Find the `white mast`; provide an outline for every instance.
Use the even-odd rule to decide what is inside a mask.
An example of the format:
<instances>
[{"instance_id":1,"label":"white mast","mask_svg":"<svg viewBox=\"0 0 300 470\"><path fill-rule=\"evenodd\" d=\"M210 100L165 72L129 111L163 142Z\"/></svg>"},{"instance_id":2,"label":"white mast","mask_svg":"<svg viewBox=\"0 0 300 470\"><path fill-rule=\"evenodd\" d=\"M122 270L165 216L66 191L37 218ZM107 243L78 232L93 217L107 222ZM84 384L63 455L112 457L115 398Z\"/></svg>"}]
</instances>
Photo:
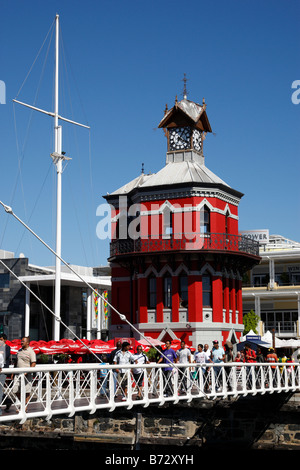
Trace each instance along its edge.
<instances>
[{"instance_id":1,"label":"white mast","mask_svg":"<svg viewBox=\"0 0 300 470\"><path fill-rule=\"evenodd\" d=\"M56 252L59 257L61 257L61 192L62 184L61 180L62 172L62 158L60 157L62 152L62 131L61 126L58 126L58 115L59 85L59 15L56 15L56 38L55 51L56 49L55 58L55 97L54 125L55 141L55 147L54 151L59 157L52 161L56 164L57 180L57 202L56 225ZM60 338L60 319L61 279L61 264L60 260L56 255L55 262L56 260L55 279L55 306L54 310L55 314L53 318L53 326L54 340L58 341Z\"/></svg>"},{"instance_id":2,"label":"white mast","mask_svg":"<svg viewBox=\"0 0 300 470\"><path fill-rule=\"evenodd\" d=\"M51 156L56 167L57 179L57 191L56 214L56 249L55 272L55 306L54 310L55 316L53 320L53 338L56 342L60 339L61 299L61 230L62 182L62 161L71 159L62 154L62 127L58 125L58 119L83 127L88 128L90 127L60 116L58 111L59 97L59 15L57 14L55 19L56 29L55 52L55 95L54 112L49 112L16 100L13 101L35 110L54 117L54 151Z\"/></svg>"}]
</instances>

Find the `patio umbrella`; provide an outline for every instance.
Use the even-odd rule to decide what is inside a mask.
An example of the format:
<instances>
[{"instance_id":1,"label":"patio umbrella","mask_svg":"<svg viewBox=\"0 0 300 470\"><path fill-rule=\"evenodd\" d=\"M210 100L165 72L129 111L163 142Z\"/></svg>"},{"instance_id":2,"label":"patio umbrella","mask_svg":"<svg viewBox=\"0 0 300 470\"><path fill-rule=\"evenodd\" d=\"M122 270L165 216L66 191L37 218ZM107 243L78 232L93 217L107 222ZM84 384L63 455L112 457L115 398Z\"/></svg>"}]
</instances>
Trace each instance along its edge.
<instances>
[{"instance_id":1,"label":"patio umbrella","mask_svg":"<svg viewBox=\"0 0 300 470\"><path fill-rule=\"evenodd\" d=\"M108 354L112 352L115 348L115 347L104 342L101 342L104 344L97 343L96 341L91 343L89 347L89 350L96 354Z\"/></svg>"},{"instance_id":2,"label":"patio umbrella","mask_svg":"<svg viewBox=\"0 0 300 470\"><path fill-rule=\"evenodd\" d=\"M55 341L43 342L41 340L41 343L39 347L41 353L46 354L57 354L68 353L69 349L68 345L65 345L59 341Z\"/></svg>"},{"instance_id":3,"label":"patio umbrella","mask_svg":"<svg viewBox=\"0 0 300 470\"><path fill-rule=\"evenodd\" d=\"M39 341L31 341L29 345L34 351L37 354L41 353L40 352L40 347L41 345Z\"/></svg>"},{"instance_id":4,"label":"patio umbrella","mask_svg":"<svg viewBox=\"0 0 300 470\"><path fill-rule=\"evenodd\" d=\"M6 343L11 349L11 354L15 356L21 347L21 340L13 340L11 341L7 340Z\"/></svg>"},{"instance_id":5,"label":"patio umbrella","mask_svg":"<svg viewBox=\"0 0 300 470\"><path fill-rule=\"evenodd\" d=\"M143 345L151 347L151 345L157 346L158 345L162 345L165 343L157 339L151 338L153 337L146 336L144 340L143 338L137 341L141 345ZM147 341L148 340L150 341Z\"/></svg>"},{"instance_id":6,"label":"patio umbrella","mask_svg":"<svg viewBox=\"0 0 300 470\"><path fill-rule=\"evenodd\" d=\"M88 348L90 344L90 341L84 339L80 341L78 340L77 340L72 343L67 344L69 352L72 354L88 354L89 352Z\"/></svg>"}]
</instances>

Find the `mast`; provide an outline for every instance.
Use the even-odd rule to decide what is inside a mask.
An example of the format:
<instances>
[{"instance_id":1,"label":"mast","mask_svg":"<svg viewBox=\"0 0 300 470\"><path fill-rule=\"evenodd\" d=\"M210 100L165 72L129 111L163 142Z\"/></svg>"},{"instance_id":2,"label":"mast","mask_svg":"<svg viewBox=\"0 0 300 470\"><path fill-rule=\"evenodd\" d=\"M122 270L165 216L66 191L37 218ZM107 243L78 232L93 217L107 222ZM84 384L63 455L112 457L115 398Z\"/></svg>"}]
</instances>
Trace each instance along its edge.
<instances>
[{"instance_id":1,"label":"mast","mask_svg":"<svg viewBox=\"0 0 300 470\"><path fill-rule=\"evenodd\" d=\"M62 169L63 161L71 159L62 153L62 128L59 124L59 119L88 129L90 127L71 120L70 120L59 115L59 15L57 14L55 18L55 26L56 30L55 39L55 93L54 112L46 111L19 101L15 99L13 101L20 104L45 114L49 115L54 118L54 152L50 155L56 167L57 181L56 195L57 199L56 204L56 248L55 271L55 302L52 334L55 341L60 339L61 300L61 243L62 197Z\"/></svg>"},{"instance_id":2,"label":"mast","mask_svg":"<svg viewBox=\"0 0 300 470\"><path fill-rule=\"evenodd\" d=\"M59 90L59 15L56 15L56 28L55 59L55 97L54 124L55 146L54 151L56 154L61 156L62 148L62 128L58 124L58 112ZM53 317L53 328L54 340L57 341L60 339L60 322L61 286L61 264L60 260L56 255L55 262L55 307L54 309L55 317ZM56 166L57 178L56 225L56 252L59 257L61 257L61 212L62 170L62 158L58 157L54 162Z\"/></svg>"}]
</instances>

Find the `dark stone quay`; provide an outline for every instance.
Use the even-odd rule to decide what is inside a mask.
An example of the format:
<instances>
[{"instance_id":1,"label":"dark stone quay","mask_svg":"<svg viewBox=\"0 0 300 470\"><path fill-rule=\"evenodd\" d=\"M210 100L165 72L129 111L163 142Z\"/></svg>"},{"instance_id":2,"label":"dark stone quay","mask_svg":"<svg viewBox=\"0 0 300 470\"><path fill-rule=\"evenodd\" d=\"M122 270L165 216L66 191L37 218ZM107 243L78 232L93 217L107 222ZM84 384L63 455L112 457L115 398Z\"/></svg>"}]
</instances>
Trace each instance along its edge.
<instances>
[{"instance_id":1,"label":"dark stone quay","mask_svg":"<svg viewBox=\"0 0 300 470\"><path fill-rule=\"evenodd\" d=\"M28 420L22 425L17 422L8 422L0 425L0 450L100 450L120 452L134 450L146 450L169 453L193 452L199 450L223 449L274 450L300 450L300 393L275 393L271 394L213 400L207 399L194 400L189 403L165 404L161 407L152 405L145 407L138 405L130 409L118 408L111 412L107 410L99 410L93 414L84 412L71 416L62 415L48 421L36 418Z\"/></svg>"}]
</instances>

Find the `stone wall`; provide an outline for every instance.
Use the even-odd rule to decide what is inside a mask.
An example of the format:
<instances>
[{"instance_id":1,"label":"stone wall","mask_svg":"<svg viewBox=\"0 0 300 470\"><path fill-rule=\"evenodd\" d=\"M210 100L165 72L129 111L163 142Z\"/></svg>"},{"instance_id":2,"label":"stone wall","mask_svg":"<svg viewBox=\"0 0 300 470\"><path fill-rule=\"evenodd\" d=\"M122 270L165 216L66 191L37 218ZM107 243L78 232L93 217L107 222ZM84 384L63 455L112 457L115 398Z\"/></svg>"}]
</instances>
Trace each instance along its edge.
<instances>
[{"instance_id":1,"label":"stone wall","mask_svg":"<svg viewBox=\"0 0 300 470\"><path fill-rule=\"evenodd\" d=\"M222 400L194 400L190 403L166 404L161 407L155 406L143 407L139 405L129 410L121 408L116 409L112 412L99 409L95 414L79 413L72 417L62 416L54 417L48 422L42 419L30 419L22 425L13 422L0 425L0 449L33 449L87 449L124 450L129 449L159 451L190 451L219 448L260 449L300 449L300 394L277 393Z\"/></svg>"}]
</instances>

